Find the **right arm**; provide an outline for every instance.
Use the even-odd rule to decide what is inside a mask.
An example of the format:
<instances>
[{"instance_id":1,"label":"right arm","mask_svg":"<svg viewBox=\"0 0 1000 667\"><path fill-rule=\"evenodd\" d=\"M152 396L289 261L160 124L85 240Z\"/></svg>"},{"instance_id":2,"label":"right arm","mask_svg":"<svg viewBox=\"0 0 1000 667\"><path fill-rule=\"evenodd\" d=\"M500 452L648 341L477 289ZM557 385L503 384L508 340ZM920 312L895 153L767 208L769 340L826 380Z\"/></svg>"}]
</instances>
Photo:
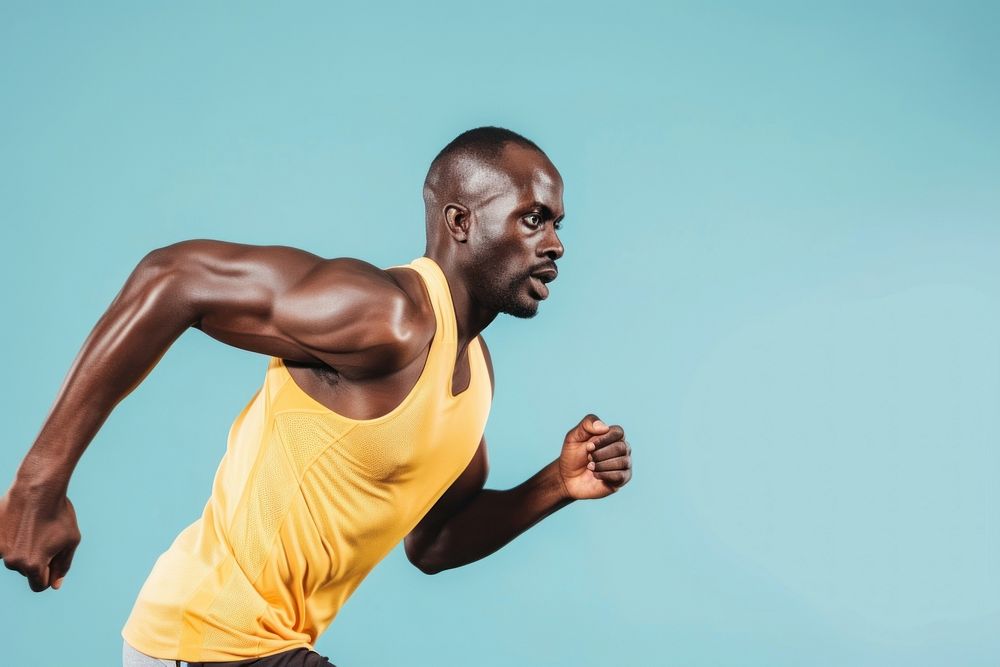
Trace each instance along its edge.
<instances>
[{"instance_id":1,"label":"right arm","mask_svg":"<svg viewBox=\"0 0 1000 667\"><path fill-rule=\"evenodd\" d=\"M81 456L114 407L144 379L175 340L191 326L231 346L292 360L326 364L353 375L384 374L407 365L423 347L413 325L414 304L388 273L363 261L348 258L324 259L307 252L283 246L256 246L200 239L185 241L152 251L142 259L83 344L34 443L23 460L6 495L0 498L0 556L8 567L26 575L34 592L57 586L69 567L80 537L73 508L66 495L71 475Z\"/></svg>"}]
</instances>

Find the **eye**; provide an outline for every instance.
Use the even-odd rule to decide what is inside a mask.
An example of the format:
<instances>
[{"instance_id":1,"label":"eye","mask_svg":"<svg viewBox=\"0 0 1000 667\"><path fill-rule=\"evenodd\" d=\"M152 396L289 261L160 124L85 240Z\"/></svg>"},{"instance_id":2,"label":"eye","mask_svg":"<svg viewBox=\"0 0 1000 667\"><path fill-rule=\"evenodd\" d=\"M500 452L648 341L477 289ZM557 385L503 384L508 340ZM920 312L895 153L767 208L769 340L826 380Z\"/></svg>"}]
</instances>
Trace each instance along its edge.
<instances>
[{"instance_id":1,"label":"eye","mask_svg":"<svg viewBox=\"0 0 1000 667\"><path fill-rule=\"evenodd\" d=\"M530 227L537 228L542 222L542 218L540 214L535 213L531 213L527 215L522 219L528 221Z\"/></svg>"}]
</instances>

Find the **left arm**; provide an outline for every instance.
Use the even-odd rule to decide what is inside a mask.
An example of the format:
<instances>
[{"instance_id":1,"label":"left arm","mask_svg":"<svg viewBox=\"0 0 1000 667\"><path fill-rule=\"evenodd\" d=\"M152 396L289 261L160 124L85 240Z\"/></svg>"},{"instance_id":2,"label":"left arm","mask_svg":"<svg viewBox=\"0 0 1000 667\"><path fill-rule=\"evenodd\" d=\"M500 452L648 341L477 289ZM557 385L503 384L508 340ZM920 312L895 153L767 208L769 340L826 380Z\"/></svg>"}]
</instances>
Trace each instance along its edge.
<instances>
[{"instance_id":1,"label":"left arm","mask_svg":"<svg viewBox=\"0 0 1000 667\"><path fill-rule=\"evenodd\" d=\"M488 456L484 437L466 469L404 540L407 558L423 572L432 574L476 561L496 551L545 517L578 499L606 497L631 479L630 449L620 426L606 426L591 413L567 433L560 456L522 484L505 491L484 488L488 472ZM481 343L493 383L492 365L485 343Z\"/></svg>"},{"instance_id":2,"label":"left arm","mask_svg":"<svg viewBox=\"0 0 1000 667\"><path fill-rule=\"evenodd\" d=\"M543 518L572 502L560 480L557 462L551 463L525 482L512 489L503 491L482 488L487 475L485 437L469 466L404 540L407 556L423 573L432 574L471 563L496 551Z\"/></svg>"}]
</instances>

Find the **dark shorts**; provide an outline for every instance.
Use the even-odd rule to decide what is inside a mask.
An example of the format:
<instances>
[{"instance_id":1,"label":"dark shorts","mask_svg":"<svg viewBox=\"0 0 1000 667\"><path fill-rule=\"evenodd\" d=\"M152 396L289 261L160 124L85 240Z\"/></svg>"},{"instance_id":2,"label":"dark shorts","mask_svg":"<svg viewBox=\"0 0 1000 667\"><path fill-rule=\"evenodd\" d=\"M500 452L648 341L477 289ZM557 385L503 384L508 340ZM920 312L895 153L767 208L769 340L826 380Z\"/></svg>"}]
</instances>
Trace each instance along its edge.
<instances>
[{"instance_id":1,"label":"dark shorts","mask_svg":"<svg viewBox=\"0 0 1000 667\"><path fill-rule=\"evenodd\" d=\"M216 662L190 662L157 658L145 655L134 648L126 642L123 642L123 667L215 667L219 666L232 667L336 667L328 658L306 648L299 648L264 657L236 661Z\"/></svg>"}]
</instances>

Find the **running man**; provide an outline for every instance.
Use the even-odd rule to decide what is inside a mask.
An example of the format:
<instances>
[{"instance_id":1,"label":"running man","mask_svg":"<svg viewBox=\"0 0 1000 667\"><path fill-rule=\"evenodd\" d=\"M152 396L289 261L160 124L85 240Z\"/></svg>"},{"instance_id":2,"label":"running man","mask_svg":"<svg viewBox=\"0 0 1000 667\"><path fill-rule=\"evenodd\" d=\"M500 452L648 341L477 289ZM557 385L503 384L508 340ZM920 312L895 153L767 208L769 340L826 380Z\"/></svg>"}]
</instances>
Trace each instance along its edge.
<instances>
[{"instance_id":1,"label":"running man","mask_svg":"<svg viewBox=\"0 0 1000 667\"><path fill-rule=\"evenodd\" d=\"M383 269L354 258L327 259L285 246L255 246L203 239L182 241L153 251L141 260L83 345L38 436L0 502L0 554L6 566L23 574L34 592L62 586L81 536L67 490L74 467L109 414L146 376L179 335L193 327L227 344L269 356L263 384L234 422L203 515L182 532L156 562L122 631L124 665L227 663L277 667L332 664L313 650L317 639L366 575L402 539L408 560L428 575L465 565L493 553L545 517L575 500L608 497L631 479L630 448L622 428L587 414L567 432L558 457L521 485L508 490L484 489L489 462L483 434L493 395L493 367L481 333L500 312L530 319L546 297L564 249L557 234L563 214L561 176L538 145L509 130L487 126L460 134L433 159L424 184L426 253L407 264Z\"/></svg>"}]
</instances>

